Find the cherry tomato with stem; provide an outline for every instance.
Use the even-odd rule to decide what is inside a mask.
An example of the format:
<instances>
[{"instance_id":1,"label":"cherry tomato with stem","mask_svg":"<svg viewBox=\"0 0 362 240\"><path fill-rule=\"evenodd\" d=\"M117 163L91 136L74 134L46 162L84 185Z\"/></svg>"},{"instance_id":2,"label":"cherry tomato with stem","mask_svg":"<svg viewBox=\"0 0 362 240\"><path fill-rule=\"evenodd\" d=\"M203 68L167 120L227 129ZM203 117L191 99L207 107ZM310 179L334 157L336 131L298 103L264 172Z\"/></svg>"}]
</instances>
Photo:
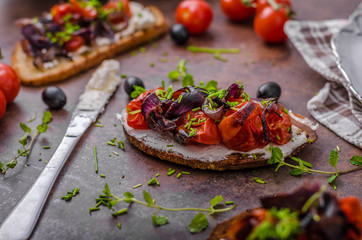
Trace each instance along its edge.
<instances>
[{"instance_id":1,"label":"cherry tomato with stem","mask_svg":"<svg viewBox=\"0 0 362 240\"><path fill-rule=\"evenodd\" d=\"M256 6L255 11L256 9L256 14L260 13L265 7L271 6L268 1L269 0L256 0ZM289 6L287 7L291 8L291 4L290 0L274 0L275 3L285 7L285 6Z\"/></svg>"},{"instance_id":2,"label":"cherry tomato with stem","mask_svg":"<svg viewBox=\"0 0 362 240\"><path fill-rule=\"evenodd\" d=\"M220 0L220 5L222 10L227 17L233 20L238 21L244 20L252 18L255 12L255 10L253 7L244 5L242 1L240 0Z\"/></svg>"},{"instance_id":3,"label":"cherry tomato with stem","mask_svg":"<svg viewBox=\"0 0 362 240\"><path fill-rule=\"evenodd\" d=\"M14 101L14 100L18 94L20 89L20 81L15 71L9 66L3 63L0 63L0 91L4 94L6 99L6 103L8 104Z\"/></svg>"},{"instance_id":4,"label":"cherry tomato with stem","mask_svg":"<svg viewBox=\"0 0 362 240\"><path fill-rule=\"evenodd\" d=\"M266 6L261 12L257 14L254 20L254 29L258 36L266 42L271 43L279 43L283 42L288 38L284 32L284 25L289 19L288 12L285 7L281 7L276 10L270 6Z\"/></svg>"},{"instance_id":5,"label":"cherry tomato with stem","mask_svg":"<svg viewBox=\"0 0 362 240\"><path fill-rule=\"evenodd\" d=\"M7 105L5 96L1 90L0 91L0 119L2 118L6 110L6 105Z\"/></svg>"},{"instance_id":6,"label":"cherry tomato with stem","mask_svg":"<svg viewBox=\"0 0 362 240\"><path fill-rule=\"evenodd\" d=\"M211 6L206 1L202 0L185 0L180 3L177 8L175 14L175 18L176 22L181 24L186 27L190 34L201 34L205 32L209 27L212 21L213 17L213 12Z\"/></svg>"}]
</instances>

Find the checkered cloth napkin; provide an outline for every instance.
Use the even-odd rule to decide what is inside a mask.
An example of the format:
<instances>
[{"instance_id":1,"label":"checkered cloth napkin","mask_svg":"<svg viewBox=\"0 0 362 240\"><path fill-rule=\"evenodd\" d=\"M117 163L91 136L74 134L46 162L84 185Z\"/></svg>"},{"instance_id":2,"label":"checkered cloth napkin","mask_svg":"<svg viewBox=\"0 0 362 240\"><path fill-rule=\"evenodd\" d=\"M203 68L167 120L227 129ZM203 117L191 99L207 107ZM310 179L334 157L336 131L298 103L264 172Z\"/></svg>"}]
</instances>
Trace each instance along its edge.
<instances>
[{"instance_id":1,"label":"checkered cloth napkin","mask_svg":"<svg viewBox=\"0 0 362 240\"><path fill-rule=\"evenodd\" d=\"M347 24L347 20L308 21L297 21L293 20L287 22L284 29L290 40L300 53L308 65L314 70L323 76L327 81L324 87L308 102L307 107L314 118L345 140L362 149L362 103L359 102L348 89L346 80L339 69L336 62L337 60L333 53L330 41L333 34L339 31L340 28Z\"/></svg>"}]
</instances>

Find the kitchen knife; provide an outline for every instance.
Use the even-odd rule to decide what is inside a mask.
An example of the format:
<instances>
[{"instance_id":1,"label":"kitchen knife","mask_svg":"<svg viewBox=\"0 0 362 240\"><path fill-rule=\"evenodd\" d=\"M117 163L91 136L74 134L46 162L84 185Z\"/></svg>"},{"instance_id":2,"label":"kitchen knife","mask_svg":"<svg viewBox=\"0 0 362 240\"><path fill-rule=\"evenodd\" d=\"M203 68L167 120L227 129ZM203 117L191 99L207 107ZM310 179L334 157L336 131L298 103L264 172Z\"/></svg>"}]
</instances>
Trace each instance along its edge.
<instances>
[{"instance_id":1,"label":"kitchen knife","mask_svg":"<svg viewBox=\"0 0 362 240\"><path fill-rule=\"evenodd\" d=\"M94 73L86 86L85 91L80 97L79 102L73 114L69 125L61 142L46 166L35 182L22 199L2 223L0 227L0 240L12 240L25 239L29 238L34 228L48 196L51 189L60 171L76 144L87 129L96 119L99 114L103 111L106 104L117 88L121 81L119 74L120 66L118 61L114 60L105 60L102 64Z\"/></svg>"}]
</instances>

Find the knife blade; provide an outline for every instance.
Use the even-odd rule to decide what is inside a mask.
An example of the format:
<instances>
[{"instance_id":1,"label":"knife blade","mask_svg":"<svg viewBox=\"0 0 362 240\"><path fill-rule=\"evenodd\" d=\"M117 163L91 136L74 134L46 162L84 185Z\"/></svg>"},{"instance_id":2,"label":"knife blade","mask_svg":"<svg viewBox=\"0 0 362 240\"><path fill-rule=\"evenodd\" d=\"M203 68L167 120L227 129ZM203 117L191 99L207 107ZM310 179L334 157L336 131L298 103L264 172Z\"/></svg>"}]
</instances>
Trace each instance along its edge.
<instances>
[{"instance_id":1,"label":"knife blade","mask_svg":"<svg viewBox=\"0 0 362 240\"><path fill-rule=\"evenodd\" d=\"M120 66L118 61L114 60L106 60L101 65L93 74L85 88L85 92L80 96L78 105L73 113L71 120L64 136L61 142L46 166L28 191L0 226L0 240L12 240L25 239L29 238L34 228L51 189L55 181L67 159L81 137L85 133L88 128L96 119L99 114L104 111L106 104L117 88L121 81L119 74Z\"/></svg>"}]
</instances>

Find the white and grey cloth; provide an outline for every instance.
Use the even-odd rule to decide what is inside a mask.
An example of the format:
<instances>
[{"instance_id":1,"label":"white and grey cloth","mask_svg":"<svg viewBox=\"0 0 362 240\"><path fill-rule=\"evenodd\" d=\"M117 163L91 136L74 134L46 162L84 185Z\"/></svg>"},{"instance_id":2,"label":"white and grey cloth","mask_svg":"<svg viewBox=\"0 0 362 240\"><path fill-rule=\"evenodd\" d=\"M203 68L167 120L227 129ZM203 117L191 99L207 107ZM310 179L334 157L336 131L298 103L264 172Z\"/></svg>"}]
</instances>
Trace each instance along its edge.
<instances>
[{"instance_id":1,"label":"white and grey cloth","mask_svg":"<svg viewBox=\"0 0 362 240\"><path fill-rule=\"evenodd\" d=\"M308 101L307 108L315 119L337 134L339 136L349 142L362 149L362 104L352 94L347 86L347 81L342 74L337 65L337 59L332 50L330 40L334 33L338 32L340 28L347 24L347 20L308 21L297 21L293 20L287 22L284 29L290 40L300 53L308 65L314 70L323 76L328 81L325 85L313 98Z\"/></svg>"}]
</instances>

